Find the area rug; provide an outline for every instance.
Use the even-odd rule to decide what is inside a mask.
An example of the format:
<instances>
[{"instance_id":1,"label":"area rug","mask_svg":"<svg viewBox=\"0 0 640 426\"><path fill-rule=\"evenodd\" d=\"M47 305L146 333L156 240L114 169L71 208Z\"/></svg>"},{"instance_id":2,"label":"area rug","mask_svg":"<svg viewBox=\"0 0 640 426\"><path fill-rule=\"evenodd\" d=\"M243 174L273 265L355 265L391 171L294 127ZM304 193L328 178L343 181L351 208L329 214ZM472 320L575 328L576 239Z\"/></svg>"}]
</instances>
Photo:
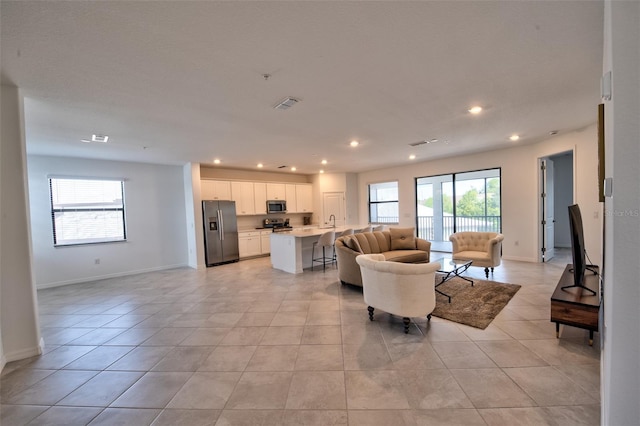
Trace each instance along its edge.
<instances>
[{"instance_id":1,"label":"area rug","mask_svg":"<svg viewBox=\"0 0 640 426\"><path fill-rule=\"evenodd\" d=\"M431 315L481 329L485 329L502 310L520 288L521 285L500 283L486 280L474 279L474 286L462 279L455 277L438 287L439 290L451 296L451 304L446 297L436 293L436 307ZM436 282L440 282L440 276L436 275Z\"/></svg>"}]
</instances>

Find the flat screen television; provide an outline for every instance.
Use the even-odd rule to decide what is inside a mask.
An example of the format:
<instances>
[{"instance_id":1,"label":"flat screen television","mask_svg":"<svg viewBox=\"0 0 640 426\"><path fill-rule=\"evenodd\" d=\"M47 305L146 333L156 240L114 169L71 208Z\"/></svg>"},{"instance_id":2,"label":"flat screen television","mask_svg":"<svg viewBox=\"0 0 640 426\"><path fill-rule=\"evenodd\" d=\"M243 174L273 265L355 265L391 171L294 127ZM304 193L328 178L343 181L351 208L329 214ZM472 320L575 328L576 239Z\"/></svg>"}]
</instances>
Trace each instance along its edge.
<instances>
[{"instance_id":1,"label":"flat screen television","mask_svg":"<svg viewBox=\"0 0 640 426\"><path fill-rule=\"evenodd\" d=\"M588 269L591 273L595 273L586 262L586 254L584 241L583 226L580 209L577 204L568 207L571 238L573 267L572 270L574 280L574 284L572 285L562 287L562 289L577 287L582 288L596 295L595 291L585 286L585 274Z\"/></svg>"}]
</instances>

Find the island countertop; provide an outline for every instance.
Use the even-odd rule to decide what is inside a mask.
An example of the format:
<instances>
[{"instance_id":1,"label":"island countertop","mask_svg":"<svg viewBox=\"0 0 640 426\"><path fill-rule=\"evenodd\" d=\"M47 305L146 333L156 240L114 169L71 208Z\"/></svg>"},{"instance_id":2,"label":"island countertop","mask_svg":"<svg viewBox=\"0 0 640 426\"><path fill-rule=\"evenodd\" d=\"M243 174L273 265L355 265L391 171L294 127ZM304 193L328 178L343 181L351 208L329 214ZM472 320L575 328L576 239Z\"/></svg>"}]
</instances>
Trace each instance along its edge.
<instances>
[{"instance_id":1,"label":"island countertop","mask_svg":"<svg viewBox=\"0 0 640 426\"><path fill-rule=\"evenodd\" d=\"M337 236L343 231L347 229L354 229L350 227L341 226L343 227L329 228L319 228L315 227L303 228L295 228L289 231L285 231L275 232L272 234L278 235L282 235L302 238L306 237L319 236L323 234L332 230L335 230Z\"/></svg>"},{"instance_id":2,"label":"island countertop","mask_svg":"<svg viewBox=\"0 0 640 426\"><path fill-rule=\"evenodd\" d=\"M273 268L291 273L302 273L304 269L312 266L312 259L313 243L317 241L320 236L325 233L334 230L338 237L345 229L355 229L351 226L342 226L338 227L320 228L315 227L303 228L295 228L291 231L275 232L270 235L271 255L271 263ZM315 253L316 257L321 256L321 253ZM326 255L331 256L332 252Z\"/></svg>"}]
</instances>

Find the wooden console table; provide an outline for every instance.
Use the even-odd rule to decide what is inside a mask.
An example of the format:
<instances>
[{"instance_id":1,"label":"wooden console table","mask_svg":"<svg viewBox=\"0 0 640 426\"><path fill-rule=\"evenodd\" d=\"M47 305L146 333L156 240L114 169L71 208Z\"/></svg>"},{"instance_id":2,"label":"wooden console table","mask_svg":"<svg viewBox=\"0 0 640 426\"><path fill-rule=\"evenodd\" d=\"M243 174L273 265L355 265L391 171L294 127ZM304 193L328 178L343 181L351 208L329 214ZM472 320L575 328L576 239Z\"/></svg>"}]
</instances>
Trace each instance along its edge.
<instances>
[{"instance_id":1,"label":"wooden console table","mask_svg":"<svg viewBox=\"0 0 640 426\"><path fill-rule=\"evenodd\" d=\"M568 325L589 330L589 344L593 345L593 335L594 331L598 331L598 324L600 304L600 293L599 276L588 270L585 273L584 286L595 291L595 295L584 289L578 287L563 289L561 287L569 286L573 284L573 274L571 271L573 265L568 264L565 269L551 298L551 322L556 322L556 337L559 338L559 332L560 324ZM592 267L597 273L598 267Z\"/></svg>"}]
</instances>

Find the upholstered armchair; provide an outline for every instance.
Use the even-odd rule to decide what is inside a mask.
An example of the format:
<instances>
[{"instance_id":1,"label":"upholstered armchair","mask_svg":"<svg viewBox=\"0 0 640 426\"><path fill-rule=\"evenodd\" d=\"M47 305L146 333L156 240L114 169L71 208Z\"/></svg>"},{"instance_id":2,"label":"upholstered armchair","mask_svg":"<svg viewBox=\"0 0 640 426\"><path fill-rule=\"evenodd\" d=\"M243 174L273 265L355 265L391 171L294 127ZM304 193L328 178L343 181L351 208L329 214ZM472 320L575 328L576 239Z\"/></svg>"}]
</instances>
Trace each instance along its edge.
<instances>
[{"instance_id":1,"label":"upholstered armchair","mask_svg":"<svg viewBox=\"0 0 640 426\"><path fill-rule=\"evenodd\" d=\"M490 267L492 274L495 267L501 265L501 246L504 236L501 234L493 232L456 232L449 237L452 244L452 256L453 260L472 260L472 266L484 267L485 274L488 279Z\"/></svg>"},{"instance_id":2,"label":"upholstered armchair","mask_svg":"<svg viewBox=\"0 0 640 426\"><path fill-rule=\"evenodd\" d=\"M436 303L435 288L435 274L440 264L436 262L416 264L402 263L391 261L386 261L383 254L366 254L357 256L356 261L360 266L363 286L364 301L368 305L369 317L372 322L374 309L378 308L393 315L403 317L404 332L408 334L410 318L426 316L429 321Z\"/></svg>"}]
</instances>

